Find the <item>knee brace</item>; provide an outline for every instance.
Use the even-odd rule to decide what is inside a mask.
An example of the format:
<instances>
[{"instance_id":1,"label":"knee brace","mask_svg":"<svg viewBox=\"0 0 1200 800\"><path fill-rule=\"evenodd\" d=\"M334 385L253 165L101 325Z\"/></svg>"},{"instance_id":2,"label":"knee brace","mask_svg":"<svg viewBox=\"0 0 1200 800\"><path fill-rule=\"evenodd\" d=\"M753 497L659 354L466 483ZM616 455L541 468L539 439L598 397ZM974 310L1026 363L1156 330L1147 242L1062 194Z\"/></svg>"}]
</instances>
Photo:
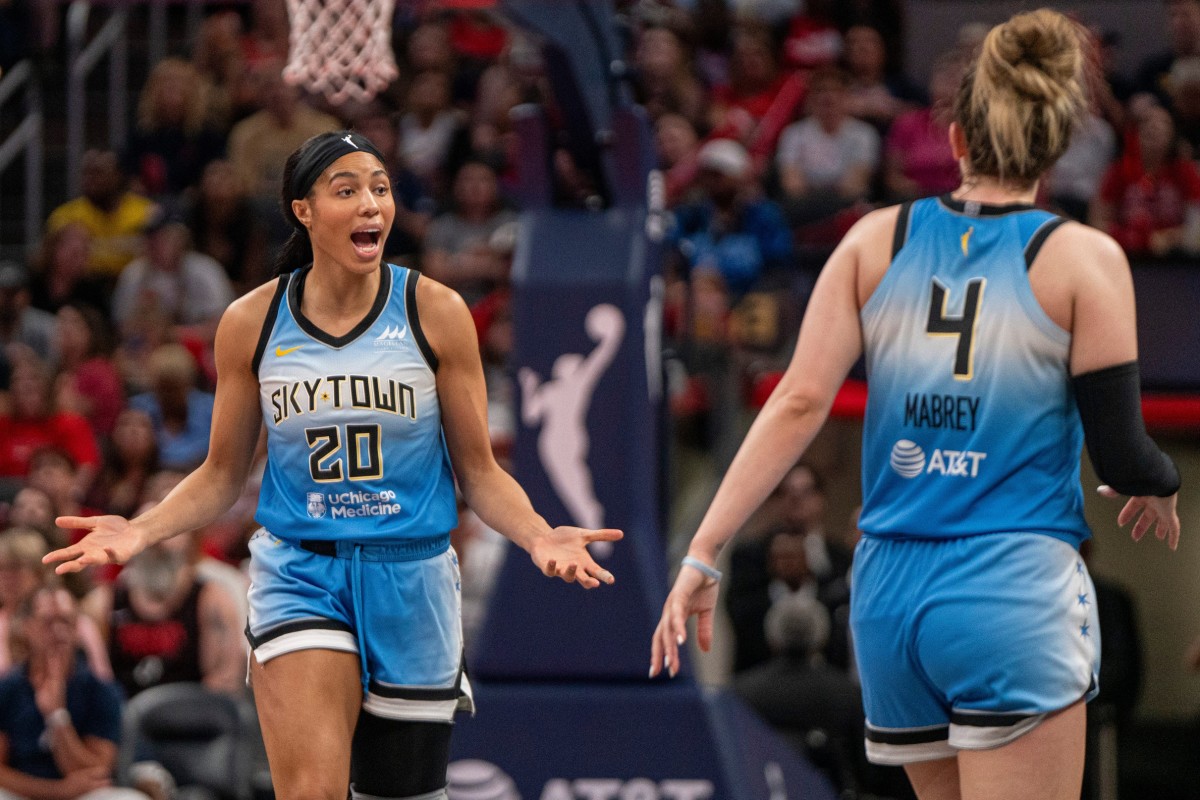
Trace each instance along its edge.
<instances>
[{"instance_id":1,"label":"knee brace","mask_svg":"<svg viewBox=\"0 0 1200 800\"><path fill-rule=\"evenodd\" d=\"M352 743L351 766L352 794L355 800L390 798L409 800L445 800L450 741L452 726L448 723L404 721L382 718L363 711L360 715Z\"/></svg>"}]
</instances>

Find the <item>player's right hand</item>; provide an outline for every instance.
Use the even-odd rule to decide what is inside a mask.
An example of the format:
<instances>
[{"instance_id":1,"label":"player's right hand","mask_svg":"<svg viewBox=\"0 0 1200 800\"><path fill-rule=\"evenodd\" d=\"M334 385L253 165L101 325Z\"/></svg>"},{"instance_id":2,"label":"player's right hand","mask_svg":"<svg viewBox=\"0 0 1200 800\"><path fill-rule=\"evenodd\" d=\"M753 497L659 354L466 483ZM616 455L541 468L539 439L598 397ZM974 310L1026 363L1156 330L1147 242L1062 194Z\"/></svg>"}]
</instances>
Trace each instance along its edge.
<instances>
[{"instance_id":1,"label":"player's right hand","mask_svg":"<svg viewBox=\"0 0 1200 800\"><path fill-rule=\"evenodd\" d=\"M1154 526L1156 538L1167 541L1169 549L1176 550L1180 539L1181 525L1176 511L1177 493L1168 497L1146 496L1131 496L1118 515L1117 522L1122 528L1131 521L1137 519L1131 531L1131 537L1135 542L1140 541L1150 528ZM1100 485L1096 491L1104 497L1117 498L1121 496L1117 491L1106 485Z\"/></svg>"},{"instance_id":2,"label":"player's right hand","mask_svg":"<svg viewBox=\"0 0 1200 800\"><path fill-rule=\"evenodd\" d=\"M653 635L651 660L649 676L653 678L665 668L672 678L678 673L680 663L679 648L686 642L688 617L697 615L697 640L702 650L706 652L710 649L712 641L714 612L720 587L717 581L704 575L695 569L683 567L679 572L674 585L664 605L661 617Z\"/></svg>"},{"instance_id":3,"label":"player's right hand","mask_svg":"<svg viewBox=\"0 0 1200 800\"><path fill-rule=\"evenodd\" d=\"M87 517L65 516L56 518L56 525L68 529L86 529L90 532L75 544L49 553L41 559L44 564L60 562L54 571L59 575L81 571L88 567L106 564L124 564L148 545L144 532L125 518L114 515Z\"/></svg>"}]
</instances>

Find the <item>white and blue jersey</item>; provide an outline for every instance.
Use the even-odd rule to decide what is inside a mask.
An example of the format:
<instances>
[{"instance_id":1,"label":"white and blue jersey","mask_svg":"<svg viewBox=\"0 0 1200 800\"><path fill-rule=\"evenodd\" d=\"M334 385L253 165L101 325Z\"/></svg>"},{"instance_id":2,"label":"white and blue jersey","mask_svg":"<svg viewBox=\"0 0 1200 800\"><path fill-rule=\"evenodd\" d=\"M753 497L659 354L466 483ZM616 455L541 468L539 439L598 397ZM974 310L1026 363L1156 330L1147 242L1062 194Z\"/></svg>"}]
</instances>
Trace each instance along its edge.
<instances>
[{"instance_id":1,"label":"white and blue jersey","mask_svg":"<svg viewBox=\"0 0 1200 800\"><path fill-rule=\"evenodd\" d=\"M1099 665L1099 633L1092 582L1076 549L1087 535L1078 470L1084 440L1069 378L1070 335L1045 315L1026 276L1043 242L1063 220L1028 206L983 206L934 197L901 207L889 269L861 312L870 394L864 427L862 538L855 552L851 617L866 714L866 753L873 763L900 764L954 756L958 750L999 747L1026 733L1052 713L1096 694Z\"/></svg>"},{"instance_id":2,"label":"white and blue jersey","mask_svg":"<svg viewBox=\"0 0 1200 800\"><path fill-rule=\"evenodd\" d=\"M1087 535L1078 469L1083 445L1082 427L1069 382L1070 334L1054 323L1039 306L1026 273L1044 238L1063 220L1027 206L967 208L945 197L916 201L898 223L894 260L861 313L870 393L864 426L862 531L879 537L954 537L1006 531L1042 532L1077 546Z\"/></svg>"},{"instance_id":3,"label":"white and blue jersey","mask_svg":"<svg viewBox=\"0 0 1200 800\"><path fill-rule=\"evenodd\" d=\"M340 337L330 336L307 320L300 310L306 270L283 276L255 356L269 454L255 519L275 536L297 540L352 540L361 542L421 538L447 533L458 524L452 472L444 440L434 374L435 358L423 337L416 313L415 294L416 272L386 264L382 267L379 294L369 314L352 330Z\"/></svg>"}]
</instances>

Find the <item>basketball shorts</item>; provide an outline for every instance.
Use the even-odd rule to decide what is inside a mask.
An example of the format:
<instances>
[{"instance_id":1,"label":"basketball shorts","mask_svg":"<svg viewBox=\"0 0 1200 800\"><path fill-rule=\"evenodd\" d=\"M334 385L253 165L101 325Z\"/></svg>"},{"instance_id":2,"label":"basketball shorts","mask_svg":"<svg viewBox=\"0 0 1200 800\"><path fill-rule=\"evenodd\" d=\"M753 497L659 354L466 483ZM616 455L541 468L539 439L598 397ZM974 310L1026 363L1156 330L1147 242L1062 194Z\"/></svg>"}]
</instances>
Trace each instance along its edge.
<instances>
[{"instance_id":1,"label":"basketball shorts","mask_svg":"<svg viewBox=\"0 0 1200 800\"><path fill-rule=\"evenodd\" d=\"M365 693L363 709L378 717L407 721L450 722L457 710L473 711L471 688L464 671L461 623L461 585L457 557L446 536L386 543L304 542L284 540L261 528L251 539L248 637L254 656L261 665L284 654L307 649L325 649L359 654Z\"/></svg>"},{"instance_id":2,"label":"basketball shorts","mask_svg":"<svg viewBox=\"0 0 1200 800\"><path fill-rule=\"evenodd\" d=\"M950 539L894 539L863 536L856 551L852 577L851 622L866 711L866 753L872 763L896 765L954 756L958 749L988 749L1004 745L1036 727L1048 715L1098 692L1100 637L1093 584L1079 553L1068 543L1039 533L1005 533Z\"/></svg>"}]
</instances>

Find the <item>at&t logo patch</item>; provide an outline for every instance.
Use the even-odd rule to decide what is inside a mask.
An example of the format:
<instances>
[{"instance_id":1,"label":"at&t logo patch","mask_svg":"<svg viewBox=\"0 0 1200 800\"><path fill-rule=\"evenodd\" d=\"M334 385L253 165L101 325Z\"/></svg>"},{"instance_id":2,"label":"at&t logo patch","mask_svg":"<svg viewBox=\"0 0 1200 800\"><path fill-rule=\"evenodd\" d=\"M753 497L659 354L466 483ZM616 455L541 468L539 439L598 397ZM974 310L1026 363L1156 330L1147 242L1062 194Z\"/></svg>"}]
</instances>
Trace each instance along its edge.
<instances>
[{"instance_id":1,"label":"at&t logo patch","mask_svg":"<svg viewBox=\"0 0 1200 800\"><path fill-rule=\"evenodd\" d=\"M891 452L890 463L893 469L902 477L911 479L919 475L924 471L926 460L925 454L922 448L910 440L904 439L897 441Z\"/></svg>"},{"instance_id":2,"label":"at&t logo patch","mask_svg":"<svg viewBox=\"0 0 1200 800\"><path fill-rule=\"evenodd\" d=\"M923 474L936 474L947 476L975 478L979 473L980 463L987 457L986 453L974 451L963 451L947 449L933 449L927 458L924 448L909 440L903 439L896 442L891 451L890 464L894 471L903 478L911 479Z\"/></svg>"}]
</instances>

